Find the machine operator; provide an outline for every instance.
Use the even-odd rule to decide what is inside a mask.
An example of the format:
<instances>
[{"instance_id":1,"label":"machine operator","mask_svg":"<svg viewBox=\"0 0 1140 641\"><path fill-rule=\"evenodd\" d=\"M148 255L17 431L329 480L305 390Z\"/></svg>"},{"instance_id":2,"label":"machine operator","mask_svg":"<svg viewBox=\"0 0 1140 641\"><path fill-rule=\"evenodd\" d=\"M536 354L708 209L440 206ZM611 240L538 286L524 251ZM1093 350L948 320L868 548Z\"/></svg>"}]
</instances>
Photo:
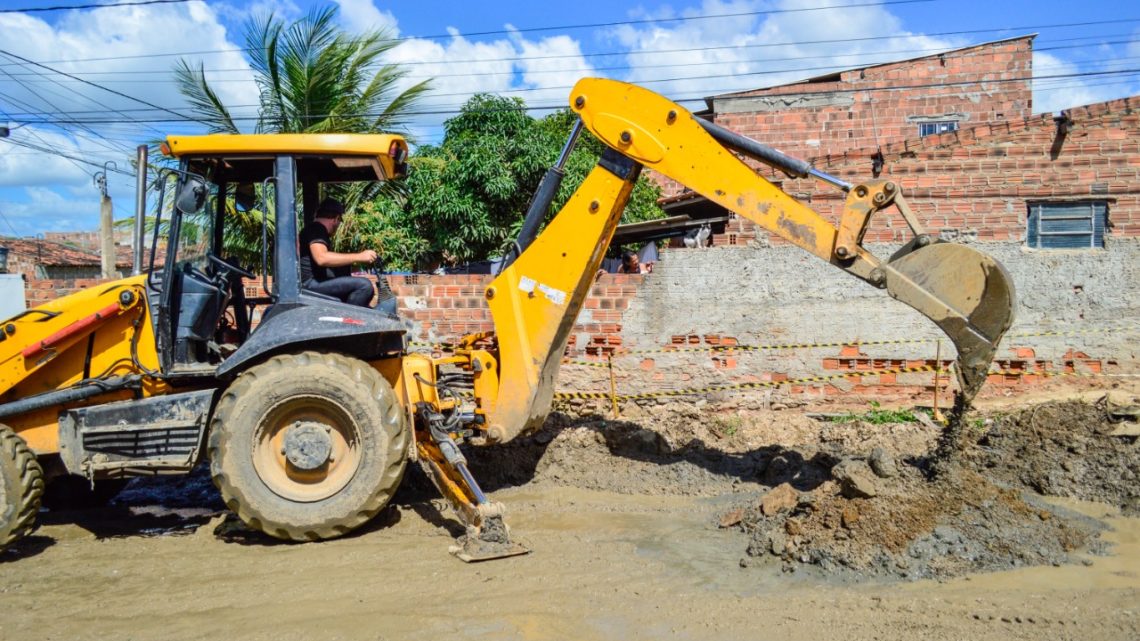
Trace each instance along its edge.
<instances>
[{"instance_id":1,"label":"machine operator","mask_svg":"<svg viewBox=\"0 0 1140 641\"><path fill-rule=\"evenodd\" d=\"M301 283L303 288L318 293L331 296L349 304L368 307L374 296L375 291L370 279L347 275L351 266L356 263L373 264L377 259L376 251L368 249L354 253L340 253L332 251L332 237L340 225L344 212L344 205L333 198L327 198L320 203L312 222L305 226L300 235L300 259Z\"/></svg>"}]
</instances>

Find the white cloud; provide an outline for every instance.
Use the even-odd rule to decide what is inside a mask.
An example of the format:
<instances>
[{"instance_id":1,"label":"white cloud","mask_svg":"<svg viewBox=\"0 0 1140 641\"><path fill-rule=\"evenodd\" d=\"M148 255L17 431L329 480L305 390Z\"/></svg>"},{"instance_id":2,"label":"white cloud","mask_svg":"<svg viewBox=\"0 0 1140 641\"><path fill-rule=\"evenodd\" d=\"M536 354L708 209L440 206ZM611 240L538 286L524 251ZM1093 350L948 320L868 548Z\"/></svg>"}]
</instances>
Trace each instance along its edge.
<instances>
[{"instance_id":1,"label":"white cloud","mask_svg":"<svg viewBox=\"0 0 1140 641\"><path fill-rule=\"evenodd\" d=\"M404 65L409 73L403 82L402 89L430 77L432 90L421 103L420 109L428 113L416 119L412 132L427 142L438 142L440 138L440 125L476 93L494 93L520 97L530 106L565 104L569 85L592 69L582 54L580 43L566 35L530 41L516 32L502 39L475 42L466 38L456 30L450 28L451 39L442 40L413 38L404 41L388 54L387 62Z\"/></svg>"},{"instance_id":2,"label":"white cloud","mask_svg":"<svg viewBox=\"0 0 1140 641\"><path fill-rule=\"evenodd\" d=\"M22 145L51 149L59 153L84 159L84 152L74 140L55 131L42 130L32 126L26 126L12 130L8 139L0 140L0 187L20 187L32 185L77 185L91 182L91 172L98 171L97 167L74 162L61 156L35 151Z\"/></svg>"},{"instance_id":3,"label":"white cloud","mask_svg":"<svg viewBox=\"0 0 1140 641\"><path fill-rule=\"evenodd\" d=\"M119 169L129 170L136 145L187 129L183 124L137 122L171 115L131 99L0 54L0 107L13 125L25 124L14 129L8 142L0 141L0 209L24 234L53 229L87 229L98 222L98 196L91 177L105 161L114 161ZM178 57L154 55L173 52L217 52L200 55L207 69L238 70L207 72L222 100L230 105L256 102L257 91L239 45L231 42L221 16L203 1L184 4L120 7L52 14L52 22L33 14L0 14L0 32L5 34L0 49L84 80L180 113L188 113L170 73ZM112 173L111 194L117 204L133 202L132 179ZM22 141L94 163L90 165L12 145L10 141ZM34 124L28 121L60 118L91 118L103 121L84 126L72 123ZM234 109L236 116L253 110Z\"/></svg>"},{"instance_id":4,"label":"white cloud","mask_svg":"<svg viewBox=\"0 0 1140 641\"><path fill-rule=\"evenodd\" d=\"M516 64L521 72L523 86L537 91L528 91L526 100L533 105L554 105L559 108L567 106L569 89L580 78L593 75L593 66L586 61L579 42L565 35L551 37L536 41L527 41L516 32L512 36L512 41L518 49L521 60Z\"/></svg>"},{"instance_id":5,"label":"white cloud","mask_svg":"<svg viewBox=\"0 0 1140 641\"><path fill-rule=\"evenodd\" d=\"M900 20L881 5L820 11L805 11L767 14L623 26L611 30L612 41L630 50L627 58L630 69L626 78L670 97L689 98L766 87L808 78L836 70L917 56L957 46L953 41L915 35L902 28ZM684 8L675 14L686 17L822 7L820 0L788 0L776 2L705 0L698 6ZM894 34L886 39L861 41L867 34ZM668 13L646 17L669 17Z\"/></svg>"},{"instance_id":6,"label":"white cloud","mask_svg":"<svg viewBox=\"0 0 1140 641\"><path fill-rule=\"evenodd\" d=\"M99 197L95 191L91 189L89 197L71 198L61 194L57 191L46 187L28 187L20 191L20 201L5 199L0 201L0 213L3 219L0 223L0 235L30 236L47 231L85 230L97 228L99 223ZM115 207L117 217L125 216L123 206Z\"/></svg>"},{"instance_id":7,"label":"white cloud","mask_svg":"<svg viewBox=\"0 0 1140 641\"><path fill-rule=\"evenodd\" d=\"M1100 79L1072 77L1080 72L1080 67L1050 54L1041 52L1034 52L1033 57L1034 76L1039 79L1034 81L1033 109L1035 113L1058 112L1065 109L1109 100L1122 95L1122 86L1120 79L1109 76ZM1071 77L1043 78L1046 76L1069 76ZM1107 70L1113 68L1101 66L1100 69Z\"/></svg>"},{"instance_id":8,"label":"white cloud","mask_svg":"<svg viewBox=\"0 0 1140 641\"><path fill-rule=\"evenodd\" d=\"M341 23L348 29L356 31L363 31L367 29L382 29L389 30L394 37L399 34L397 19L390 11L382 11L375 7L371 0L335 0L339 6Z\"/></svg>"}]
</instances>

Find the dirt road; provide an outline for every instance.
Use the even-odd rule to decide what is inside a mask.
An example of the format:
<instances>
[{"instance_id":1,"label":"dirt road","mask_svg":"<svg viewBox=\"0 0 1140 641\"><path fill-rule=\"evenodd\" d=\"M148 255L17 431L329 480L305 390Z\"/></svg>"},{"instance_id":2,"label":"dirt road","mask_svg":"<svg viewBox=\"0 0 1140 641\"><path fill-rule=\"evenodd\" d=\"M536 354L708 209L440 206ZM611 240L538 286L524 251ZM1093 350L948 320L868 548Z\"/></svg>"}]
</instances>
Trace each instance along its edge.
<instances>
[{"instance_id":1,"label":"dirt road","mask_svg":"<svg viewBox=\"0 0 1140 641\"><path fill-rule=\"evenodd\" d=\"M771 422L744 420L718 442L679 446L671 429L594 429L580 421L483 464L500 465L510 458L523 467L497 479L485 469L494 499L506 504L513 532L535 551L526 557L466 565L446 554L457 524L415 481L372 526L349 538L317 544L279 544L229 523L207 487L181 487L183 501L152 501L145 490L130 489L111 511L48 513L36 534L0 558L0 639L267 639L790 639L1140 639L1140 518L1119 516L1119 508L1067 499L1057 509L1087 513L1111 527L1096 539L1111 546L1107 555L1074 551L1066 563L963 576L939 582L868 578L769 556L748 556L749 532L719 525L727 511L755 502L769 487L749 466L750 458L773 432ZM854 449L883 440L923 448L934 437L920 427L904 425L822 432ZM811 422L780 420L784 444L808 446L822 431Z\"/></svg>"}]
</instances>

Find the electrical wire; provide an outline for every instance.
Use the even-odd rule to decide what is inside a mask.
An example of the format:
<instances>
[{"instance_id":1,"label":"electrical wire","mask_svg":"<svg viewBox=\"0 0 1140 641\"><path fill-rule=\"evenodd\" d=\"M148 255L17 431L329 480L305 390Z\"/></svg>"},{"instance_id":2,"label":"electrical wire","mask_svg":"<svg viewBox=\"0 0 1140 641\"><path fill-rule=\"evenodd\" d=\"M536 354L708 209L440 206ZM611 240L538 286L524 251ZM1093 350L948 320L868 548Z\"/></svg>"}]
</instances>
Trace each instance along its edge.
<instances>
[{"instance_id":1,"label":"electrical wire","mask_svg":"<svg viewBox=\"0 0 1140 641\"><path fill-rule=\"evenodd\" d=\"M0 14L13 13L25 13L50 12L67 10L100 9L119 7L152 5L161 4L180 4L190 2L195 0L139 0L133 1L127 0L113 4L95 4L75 5L10 9L0 9Z\"/></svg>"},{"instance_id":2,"label":"electrical wire","mask_svg":"<svg viewBox=\"0 0 1140 641\"><path fill-rule=\"evenodd\" d=\"M1140 76L1140 67L1117 70L1080 72L1039 76L1024 76L1008 78L966 80L953 82L922 83L873 87L836 88L826 90L830 94L868 93L920 89L957 87L975 85L996 85L1020 82L1036 82L1055 79L1100 77L1117 75ZM484 112L541 111L565 108L565 104L559 104L486 108L472 111ZM124 122L111 119L46 119L22 121L28 124L73 124L81 122L88 124L119 123ZM431 109L408 110L407 116L427 115L455 115L464 111L458 108L437 108ZM692 79L708 79L760 74L764 71L754 74L738 74L638 81L638 85ZM179 123L192 121L184 119L174 120L166 118L146 118L129 121L141 123ZM360 113L310 114L311 117L327 117L333 115L345 117L374 117L378 114ZM670 98L675 102L694 102L707 100L710 96L703 94L698 96L677 96ZM729 94L714 96L717 101L750 100L755 97ZM570 86L512 90L509 93L533 91L549 91L570 89ZM233 116L234 121L258 121L258 116L243 117ZM453 95L470 95L465 92Z\"/></svg>"},{"instance_id":3,"label":"electrical wire","mask_svg":"<svg viewBox=\"0 0 1140 641\"><path fill-rule=\"evenodd\" d=\"M608 56L655 55L666 53L687 53L703 51L761 48L785 46L799 46L807 44L841 44L855 42L958 36L1021 31L1025 32L1042 30L1107 25L1119 25L1140 22L1140 17L1122 17L1111 20L1009 26L985 29L963 30L918 34L872 36L808 41L788 41L739 45L727 45L634 51L617 51L539 56L520 56L505 58L494 58L459 60L417 61L400 61L401 66L527 61L572 58L588 58ZM229 48L224 49L144 54L90 58L77 58L40 61L41 64L92 62L169 57L179 57L250 52L252 48Z\"/></svg>"},{"instance_id":4,"label":"electrical wire","mask_svg":"<svg viewBox=\"0 0 1140 641\"><path fill-rule=\"evenodd\" d=\"M0 54L2 54L21 61L44 69L48 71L78 80L83 83L88 85L161 111L175 115L186 120L208 124L195 118L188 117L183 114L177 112L154 104L149 102L103 86L93 82L79 78L66 72L49 67L41 63L36 62L4 50L0 49Z\"/></svg>"},{"instance_id":5,"label":"electrical wire","mask_svg":"<svg viewBox=\"0 0 1140 641\"><path fill-rule=\"evenodd\" d=\"M600 67L587 67L529 70L525 72L527 76L566 73L594 73L604 71L636 70L735 64L755 64L836 58L835 54L773 58L750 58L694 62L638 65L619 65ZM1094 40L1090 43L1033 48L1034 53L1097 46L1130 45L1140 43L1138 39L1114 40L1101 40L1106 37L1129 37L1133 34L1113 34L1102 36L1089 36L1058 40L1062 42L1076 40ZM164 77L159 80L129 80L107 79L102 82L148 82L177 83L169 77L171 73L169 69L161 70L142 70L75 72L77 76L138 75L158 75ZM844 54L844 58L882 57L887 56L914 54L919 57L957 50L948 50L944 47L919 49L902 49L860 52ZM508 71L449 73L418 76L414 75L403 76L404 80L427 80L456 77L518 76L519 70L513 69ZM203 69L206 74L231 73L251 74L250 68L228 68L224 69ZM252 83L250 78L214 78L209 81L211 85L219 83ZM874 60L859 66L870 66L902 62L897 58L887 58L883 60ZM782 71L801 71L832 68L826 67L786 69ZM9 76L40 76L35 73L8 73ZM979 52L961 55L988 55L990 52ZM256 106L252 105L238 105L237 107Z\"/></svg>"},{"instance_id":6,"label":"electrical wire","mask_svg":"<svg viewBox=\"0 0 1140 641\"><path fill-rule=\"evenodd\" d=\"M102 142L96 143L106 149L121 152L130 151L122 146L117 146L109 140L104 139L100 133L89 127L82 125L77 125L81 128L90 133L97 138L104 140L106 144ZM16 83L33 96L44 102L50 106L58 110L58 106L30 87L24 82L16 80ZM67 87L61 87L89 101L95 102L76 90ZM6 70L0 69L0 73L10 76L12 75ZM10 97L8 98L14 102L22 102ZM125 117L125 114L118 114ZM54 79L47 78L50 81Z\"/></svg>"}]
</instances>

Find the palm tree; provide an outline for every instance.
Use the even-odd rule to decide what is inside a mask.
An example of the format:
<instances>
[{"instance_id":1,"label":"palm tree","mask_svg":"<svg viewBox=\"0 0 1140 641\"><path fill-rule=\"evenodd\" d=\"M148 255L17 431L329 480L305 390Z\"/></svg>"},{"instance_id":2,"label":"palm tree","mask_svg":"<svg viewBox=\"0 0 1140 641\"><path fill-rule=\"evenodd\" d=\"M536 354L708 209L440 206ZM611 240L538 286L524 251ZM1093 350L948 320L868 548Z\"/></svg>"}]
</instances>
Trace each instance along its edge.
<instances>
[{"instance_id":1,"label":"palm tree","mask_svg":"<svg viewBox=\"0 0 1140 641\"><path fill-rule=\"evenodd\" d=\"M382 56L400 43L383 30L374 30L358 35L347 34L336 26L337 7L329 6L312 12L288 25L271 14L251 19L245 26L245 41L260 94L259 114L255 130L260 133L373 133L403 130L412 108L429 88L429 81L422 81L397 94L397 84L407 73L396 65L380 63ZM180 91L189 102L192 111L209 125L211 133L240 133L229 110L206 80L202 63L195 67L183 58L176 64L175 73Z\"/></svg>"},{"instance_id":2,"label":"palm tree","mask_svg":"<svg viewBox=\"0 0 1140 641\"><path fill-rule=\"evenodd\" d=\"M253 18L245 25L244 39L260 95L259 113L255 128L256 133L361 133L402 132L416 103L429 90L429 81L422 81L398 93L396 88L407 72L396 65L381 63L382 56L400 43L384 30L374 30L358 35L347 34L336 26L337 7L331 6L310 11L305 17L288 24L271 14ZM204 66L180 59L174 70L179 89L200 121L207 123L211 133L241 133L233 116L205 78ZM227 224L226 251L249 264L256 264L260 253L262 212L255 209L231 217L235 224ZM358 203L384 193L399 191L397 184L385 183L378 185L337 187L337 195L352 212Z\"/></svg>"}]
</instances>

